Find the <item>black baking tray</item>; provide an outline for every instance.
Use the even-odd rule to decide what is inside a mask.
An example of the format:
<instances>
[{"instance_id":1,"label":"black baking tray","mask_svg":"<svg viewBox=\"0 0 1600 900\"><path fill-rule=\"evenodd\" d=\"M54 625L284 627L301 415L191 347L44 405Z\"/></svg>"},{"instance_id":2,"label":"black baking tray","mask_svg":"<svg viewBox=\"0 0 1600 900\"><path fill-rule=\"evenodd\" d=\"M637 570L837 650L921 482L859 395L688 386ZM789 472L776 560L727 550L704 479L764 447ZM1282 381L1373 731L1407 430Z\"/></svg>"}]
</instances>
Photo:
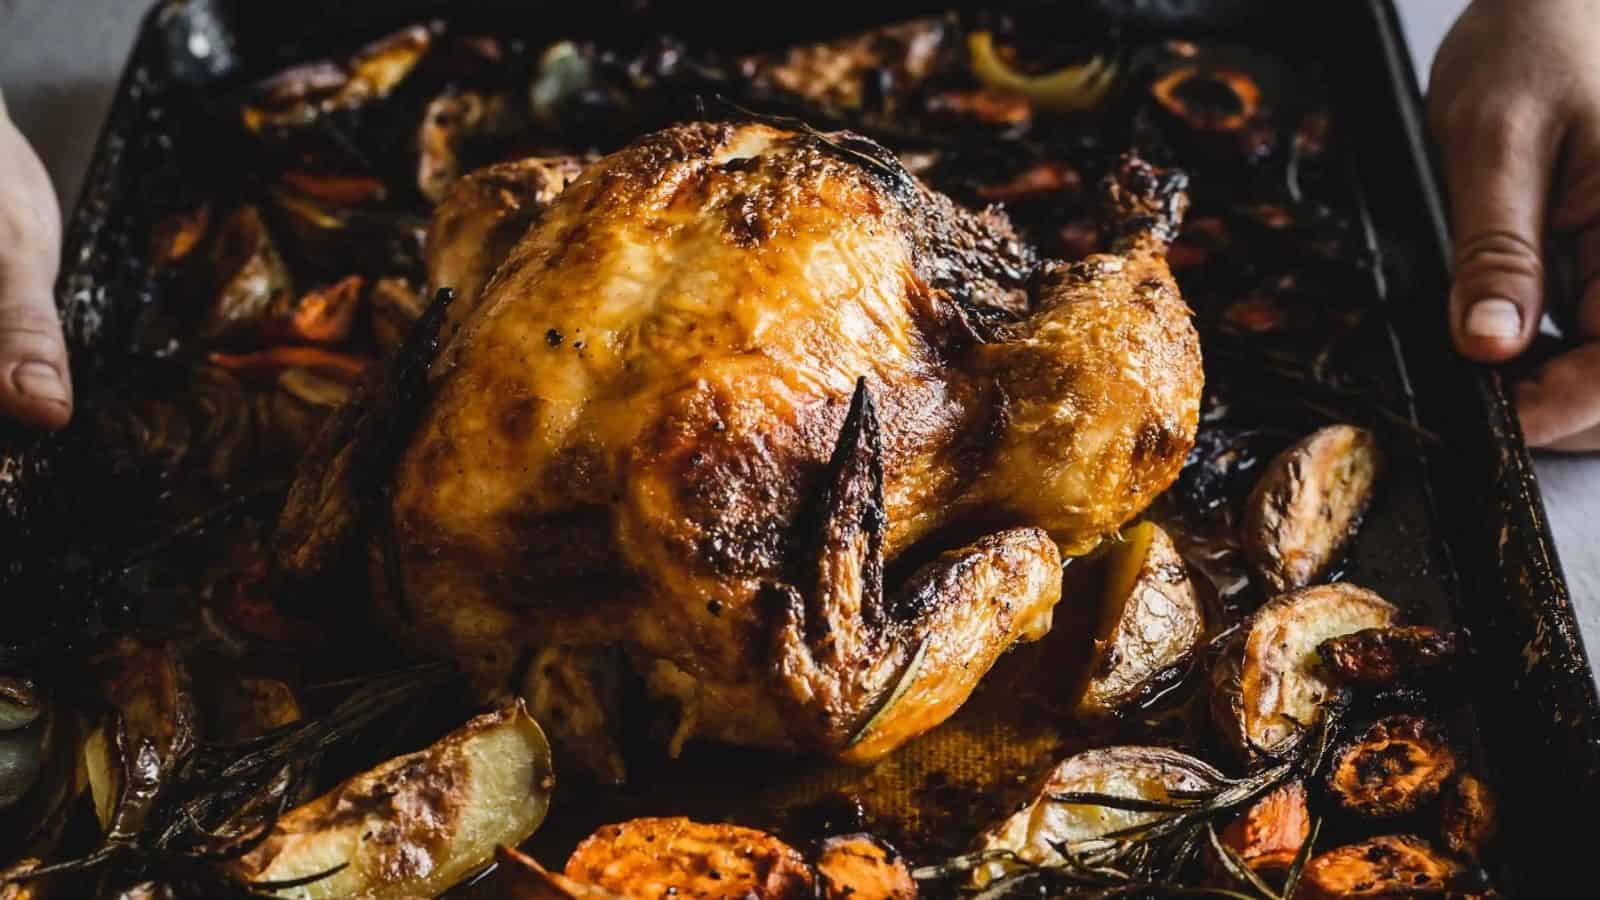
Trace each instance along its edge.
<instances>
[{"instance_id":1,"label":"black baking tray","mask_svg":"<svg viewBox=\"0 0 1600 900\"><path fill-rule=\"evenodd\" d=\"M1397 396L1441 440L1399 460L1351 559L1350 574L1403 604L1471 627L1476 653L1469 677L1482 751L1504 799L1498 874L1509 895L1554 897L1579 880L1594 831L1588 819L1600 798L1600 703L1528 456L1499 373L1463 362L1449 349L1443 317L1449 274L1448 225L1422 125L1418 87L1392 3L1380 0L1316 4L1165 0L1059 3L1064 35L1085 15L1110 16L1128 28L1217 35L1318 62L1332 95L1343 149L1353 160L1375 224L1394 251L1385 271L1393 341L1373 350ZM601 1L567 5L514 0L345 2L166 0L151 10L139 34L68 227L58 292L83 410L89 411L119 377L130 327L152 289L142 262L154 214L141 177L198 152L226 159L227 137L173 124L184 104L207 104L285 62L346 48L398 25L438 17L532 37L590 33L620 47L666 30L700 46L770 46L832 36L915 12L963 5L955 2L738 6ZM85 616L114 622L119 610L81 608L111 548L136 547L140 536L118 529L136 515L119 503L119 485L93 463L92 435L80 423L50 439L0 433L0 609L0 668L26 665L52 634L80 629Z\"/></svg>"}]
</instances>

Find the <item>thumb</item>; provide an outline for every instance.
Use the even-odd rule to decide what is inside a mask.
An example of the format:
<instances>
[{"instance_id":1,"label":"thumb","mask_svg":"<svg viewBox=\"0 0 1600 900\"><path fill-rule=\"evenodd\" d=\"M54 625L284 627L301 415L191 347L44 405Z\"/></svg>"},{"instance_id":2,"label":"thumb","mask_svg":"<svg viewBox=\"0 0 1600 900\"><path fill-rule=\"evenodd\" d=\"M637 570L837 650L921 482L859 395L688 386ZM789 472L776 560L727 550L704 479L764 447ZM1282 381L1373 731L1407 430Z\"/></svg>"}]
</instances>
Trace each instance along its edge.
<instances>
[{"instance_id":1,"label":"thumb","mask_svg":"<svg viewBox=\"0 0 1600 900\"><path fill-rule=\"evenodd\" d=\"M72 394L66 350L54 302L54 282L59 260L60 226L54 193L41 163L7 116L4 98L0 95L0 420L13 419L34 427L53 429L64 426L72 413Z\"/></svg>"},{"instance_id":2,"label":"thumb","mask_svg":"<svg viewBox=\"0 0 1600 900\"><path fill-rule=\"evenodd\" d=\"M0 269L0 419L14 419L32 427L55 429L66 425L72 410L72 390L61 328L55 310L51 280L28 271Z\"/></svg>"},{"instance_id":3,"label":"thumb","mask_svg":"<svg viewBox=\"0 0 1600 900\"><path fill-rule=\"evenodd\" d=\"M1454 281L1449 301L1450 330L1459 353L1481 362L1501 362L1522 353L1536 333L1544 306L1542 240L1546 202L1558 144L1550 116L1540 104L1500 105L1484 102L1467 105L1465 114L1446 115L1437 137L1444 163L1452 215L1455 262Z\"/></svg>"}]
</instances>

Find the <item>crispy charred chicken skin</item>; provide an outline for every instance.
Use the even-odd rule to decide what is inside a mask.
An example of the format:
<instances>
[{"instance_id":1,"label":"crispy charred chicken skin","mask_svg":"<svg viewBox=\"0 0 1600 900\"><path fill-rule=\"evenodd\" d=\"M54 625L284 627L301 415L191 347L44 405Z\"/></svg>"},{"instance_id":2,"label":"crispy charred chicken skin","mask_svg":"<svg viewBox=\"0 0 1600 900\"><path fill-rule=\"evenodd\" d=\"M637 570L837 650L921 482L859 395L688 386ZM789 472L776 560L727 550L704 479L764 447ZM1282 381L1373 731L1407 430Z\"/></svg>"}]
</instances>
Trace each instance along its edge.
<instances>
[{"instance_id":1,"label":"crispy charred chicken skin","mask_svg":"<svg viewBox=\"0 0 1600 900\"><path fill-rule=\"evenodd\" d=\"M359 407L334 419L307 460L279 528L278 561L290 576L312 577L345 547L368 552L379 609L396 633L423 651L459 658L487 691L506 690L534 647L622 647L655 694L682 704L678 739L696 737L871 761L946 719L1009 646L1044 635L1059 597L1061 556L1089 552L1175 479L1195 436L1202 379L1198 338L1163 257L1184 205L1182 177L1127 158L1109 181L1111 252L1070 264L1039 260L1000 211L970 212L918 182L882 147L845 131L826 135L759 124L697 123L659 131L591 165L560 193L551 188L569 162L500 165L460 181L438 210L429 251L434 286L460 289L419 417L390 472L358 477L350 444L377 439ZM378 483L377 515L359 515L361 483ZM519 241L483 236L521 227Z\"/></svg>"}]
</instances>

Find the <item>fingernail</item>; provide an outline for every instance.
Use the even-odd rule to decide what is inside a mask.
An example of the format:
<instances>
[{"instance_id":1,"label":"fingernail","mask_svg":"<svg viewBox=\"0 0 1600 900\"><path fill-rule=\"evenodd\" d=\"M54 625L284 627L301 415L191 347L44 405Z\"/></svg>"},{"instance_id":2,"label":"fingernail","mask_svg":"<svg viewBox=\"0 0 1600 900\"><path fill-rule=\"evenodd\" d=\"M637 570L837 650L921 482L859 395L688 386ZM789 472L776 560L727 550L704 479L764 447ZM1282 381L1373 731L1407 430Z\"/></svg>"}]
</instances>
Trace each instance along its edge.
<instances>
[{"instance_id":1,"label":"fingernail","mask_svg":"<svg viewBox=\"0 0 1600 900\"><path fill-rule=\"evenodd\" d=\"M55 367L43 362L27 361L17 366L12 375L13 384L20 393L33 398L62 405L71 403L70 393Z\"/></svg>"},{"instance_id":2,"label":"fingernail","mask_svg":"<svg viewBox=\"0 0 1600 900\"><path fill-rule=\"evenodd\" d=\"M1469 309L1465 320L1464 329L1467 334L1474 337L1501 339L1517 338L1522 329L1522 321L1519 307L1511 301L1501 298L1490 298L1475 302Z\"/></svg>"}]
</instances>

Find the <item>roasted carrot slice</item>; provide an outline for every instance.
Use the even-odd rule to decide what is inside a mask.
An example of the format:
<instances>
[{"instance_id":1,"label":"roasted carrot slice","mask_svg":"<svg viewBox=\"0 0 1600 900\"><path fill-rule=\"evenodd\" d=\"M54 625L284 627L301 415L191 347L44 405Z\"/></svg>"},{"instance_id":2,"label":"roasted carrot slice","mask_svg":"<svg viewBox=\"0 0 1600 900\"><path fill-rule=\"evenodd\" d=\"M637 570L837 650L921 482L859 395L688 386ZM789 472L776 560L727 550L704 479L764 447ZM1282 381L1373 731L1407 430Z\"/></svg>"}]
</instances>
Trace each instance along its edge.
<instances>
[{"instance_id":1,"label":"roasted carrot slice","mask_svg":"<svg viewBox=\"0 0 1600 900\"><path fill-rule=\"evenodd\" d=\"M277 311L275 318L293 340L326 344L336 343L345 340L349 335L359 307L365 281L360 275L351 275L333 284L312 290L301 296L291 309Z\"/></svg>"},{"instance_id":2,"label":"roasted carrot slice","mask_svg":"<svg viewBox=\"0 0 1600 900\"><path fill-rule=\"evenodd\" d=\"M343 175L303 172L296 170L286 170L279 176L283 184L301 193L323 201L339 204L356 205L381 200L386 196L386 188L383 182L375 177L363 175Z\"/></svg>"},{"instance_id":3,"label":"roasted carrot slice","mask_svg":"<svg viewBox=\"0 0 1600 900\"><path fill-rule=\"evenodd\" d=\"M284 345L264 350L239 354L209 353L209 361L218 367L241 374L274 376L289 368L305 368L328 377L354 383L359 380L371 363L370 359L317 347Z\"/></svg>"},{"instance_id":4,"label":"roasted carrot slice","mask_svg":"<svg viewBox=\"0 0 1600 900\"><path fill-rule=\"evenodd\" d=\"M1250 868L1258 872L1277 873L1287 871L1309 835L1310 821L1304 786L1299 782L1291 782L1282 786L1253 803L1241 816L1226 827L1221 836L1222 841L1239 855Z\"/></svg>"},{"instance_id":5,"label":"roasted carrot slice","mask_svg":"<svg viewBox=\"0 0 1600 900\"><path fill-rule=\"evenodd\" d=\"M743 897L752 900L798 900L815 896L812 872L796 850L767 833L733 825L696 823L684 817L635 819L601 827L576 848L564 869L566 877L622 896L654 899L672 896L706 899Z\"/></svg>"}]
</instances>

